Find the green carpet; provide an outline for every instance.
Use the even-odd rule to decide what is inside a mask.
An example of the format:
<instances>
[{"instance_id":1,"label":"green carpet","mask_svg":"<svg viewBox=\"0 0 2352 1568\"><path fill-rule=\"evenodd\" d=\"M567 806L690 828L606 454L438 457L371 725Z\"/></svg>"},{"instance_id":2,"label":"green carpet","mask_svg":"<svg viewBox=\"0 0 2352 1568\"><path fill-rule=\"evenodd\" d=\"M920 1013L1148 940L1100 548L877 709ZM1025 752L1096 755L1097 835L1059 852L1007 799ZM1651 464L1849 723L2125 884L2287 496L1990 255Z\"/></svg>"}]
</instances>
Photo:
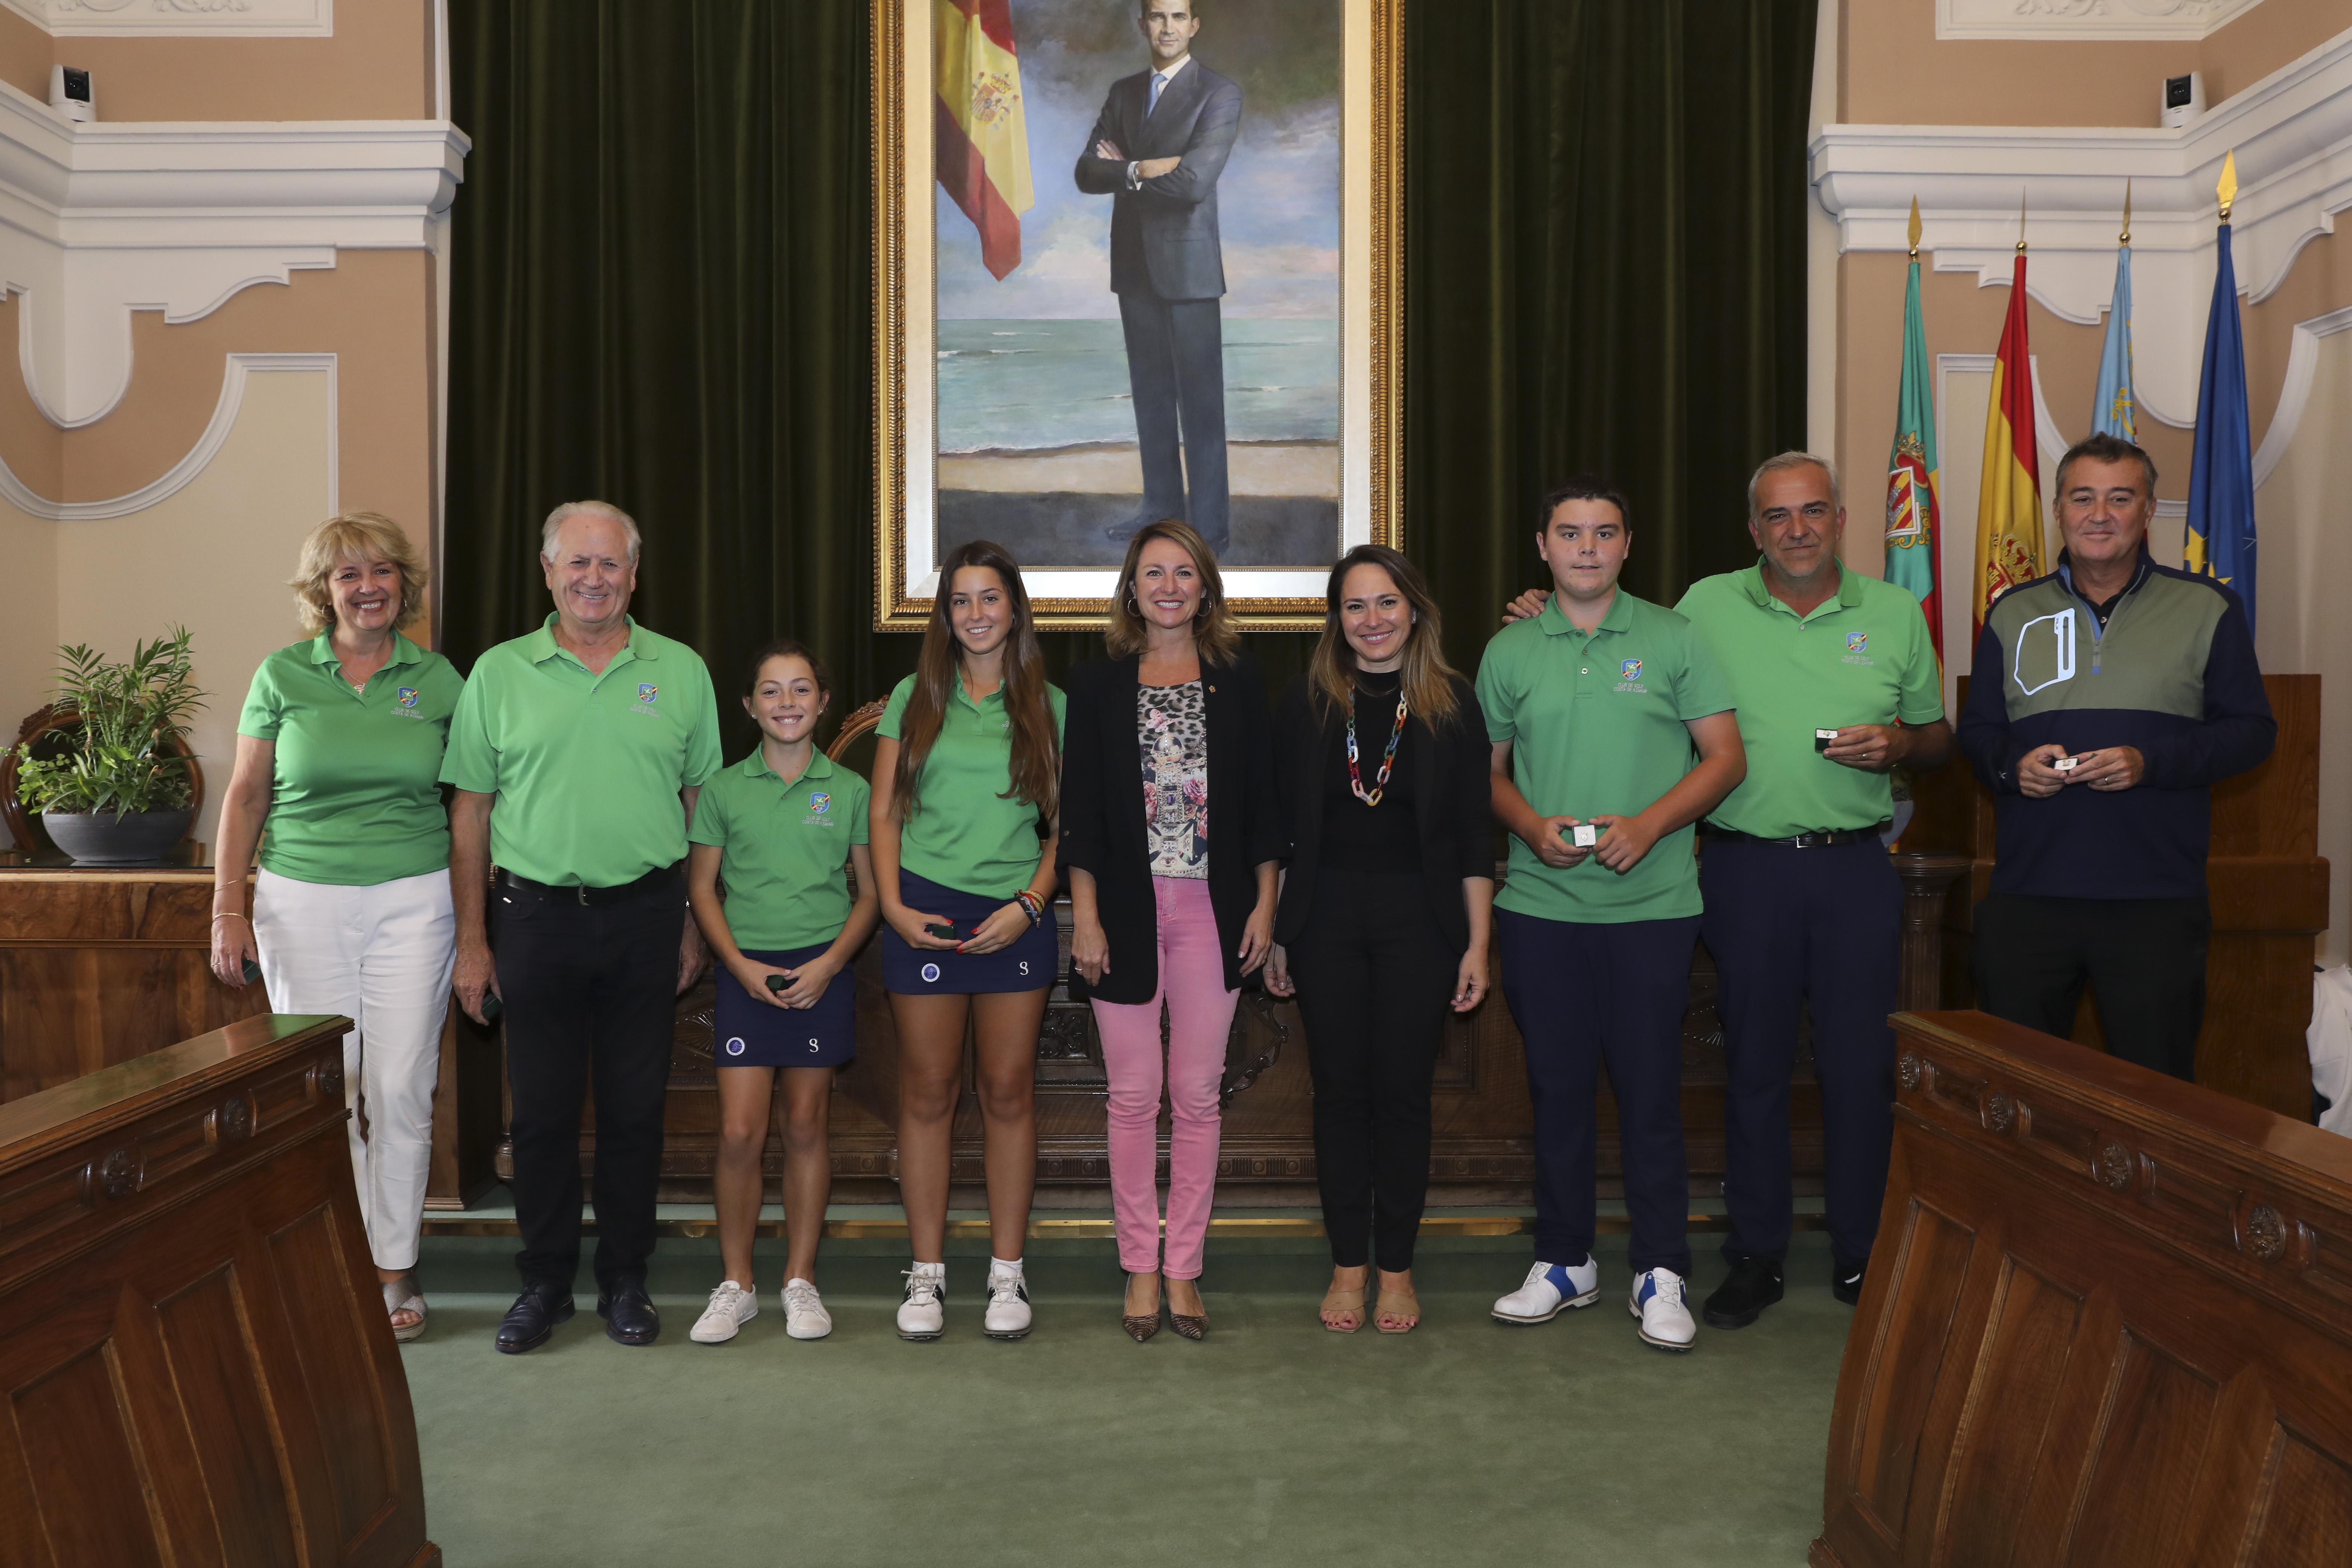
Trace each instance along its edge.
<instances>
[{"instance_id":1,"label":"green carpet","mask_svg":"<svg viewBox=\"0 0 2352 1568\"><path fill-rule=\"evenodd\" d=\"M1790 1259L1788 1300L1745 1331L1707 1331L1686 1356L1643 1346L1626 1312L1623 1239L1601 1238L1602 1300L1540 1328L1504 1327L1486 1315L1492 1298L1517 1285L1530 1257L1526 1237L1428 1242L1415 1267L1425 1320L1406 1337L1325 1332L1314 1315L1328 1270L1319 1241L1213 1243L1203 1284L1213 1328L1202 1344L1163 1332L1139 1347L1118 1326L1121 1276L1107 1243L1033 1244L1028 1268L1037 1328L1025 1342L988 1342L979 1331L984 1247L950 1248L949 1333L930 1344L901 1343L891 1329L904 1263L898 1245L828 1241L818 1279L837 1327L820 1342L788 1340L775 1299L782 1249L761 1246L762 1313L730 1345L700 1347L685 1336L719 1268L709 1244L665 1241L650 1280L665 1319L657 1345L627 1350L604 1339L585 1279L578 1316L536 1353L498 1356L492 1331L511 1294L510 1242L429 1238L422 1268L433 1303L429 1334L404 1351L420 1428L430 1531L453 1568L538 1568L539 1564L1086 1565L1350 1564L1800 1564L1819 1525L1830 1403L1851 1312L1830 1296L1825 1237L1800 1234ZM1696 1293L1717 1284L1725 1267L1700 1237Z\"/></svg>"}]
</instances>

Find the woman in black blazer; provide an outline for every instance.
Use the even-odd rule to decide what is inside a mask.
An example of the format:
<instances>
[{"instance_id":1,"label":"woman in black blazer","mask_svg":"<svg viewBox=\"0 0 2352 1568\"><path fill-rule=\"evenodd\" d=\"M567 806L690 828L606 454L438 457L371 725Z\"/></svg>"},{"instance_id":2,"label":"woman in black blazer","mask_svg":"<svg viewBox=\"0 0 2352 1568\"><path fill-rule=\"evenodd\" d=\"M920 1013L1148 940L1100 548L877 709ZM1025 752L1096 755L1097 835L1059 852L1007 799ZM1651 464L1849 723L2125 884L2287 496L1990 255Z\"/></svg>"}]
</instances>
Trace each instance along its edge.
<instances>
[{"instance_id":1,"label":"woman in black blazer","mask_svg":"<svg viewBox=\"0 0 2352 1568\"><path fill-rule=\"evenodd\" d=\"M1320 1314L1327 1329L1352 1333L1363 1323L1368 1265L1381 1267L1375 1325L1381 1332L1409 1332L1420 1317L1410 1269L1428 1180L1433 1072L1447 1010L1468 1011L1486 990L1495 862L1489 824L1489 742L1473 687L1444 662L1438 613L1418 570L1394 550L1365 544L1344 555L1328 578L1326 624L1308 674L1291 682L1277 707L1277 787L1286 841L1286 870L1267 970L1268 990L1298 996L1309 1049L1318 1182L1335 1269Z\"/></svg>"},{"instance_id":2,"label":"woman in black blazer","mask_svg":"<svg viewBox=\"0 0 2352 1568\"><path fill-rule=\"evenodd\" d=\"M1092 1000L1108 1080L1108 1152L1121 1263L1129 1275L1122 1323L1139 1343L1158 1330L1163 1273L1171 1314L1179 1334L1198 1341L1207 1327L1197 1285L1219 1152L1221 1077L1240 983L1264 963L1272 944L1279 839L1263 679L1254 660L1242 654L1213 552L1188 524L1166 520L1141 529L1129 548L1106 641L1113 658L1082 664L1067 676L1060 858L1071 876L1073 991ZM1164 1266L1155 1176L1156 1130L1164 1081L1171 1113ZM1162 1003L1170 1019L1165 1072L1160 1046Z\"/></svg>"}]
</instances>

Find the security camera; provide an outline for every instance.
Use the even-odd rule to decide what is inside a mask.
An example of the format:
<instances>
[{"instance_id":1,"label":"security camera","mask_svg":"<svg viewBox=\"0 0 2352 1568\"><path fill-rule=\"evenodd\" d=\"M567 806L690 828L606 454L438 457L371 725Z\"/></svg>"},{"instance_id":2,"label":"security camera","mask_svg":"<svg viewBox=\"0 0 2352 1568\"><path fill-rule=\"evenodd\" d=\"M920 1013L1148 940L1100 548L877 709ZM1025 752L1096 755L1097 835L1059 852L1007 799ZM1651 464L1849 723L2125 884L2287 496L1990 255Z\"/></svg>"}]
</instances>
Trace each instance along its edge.
<instances>
[{"instance_id":1,"label":"security camera","mask_svg":"<svg viewBox=\"0 0 2352 1568\"><path fill-rule=\"evenodd\" d=\"M90 73L84 69L58 65L51 68L48 102L53 109L71 121L89 122L95 120L94 93Z\"/></svg>"}]
</instances>

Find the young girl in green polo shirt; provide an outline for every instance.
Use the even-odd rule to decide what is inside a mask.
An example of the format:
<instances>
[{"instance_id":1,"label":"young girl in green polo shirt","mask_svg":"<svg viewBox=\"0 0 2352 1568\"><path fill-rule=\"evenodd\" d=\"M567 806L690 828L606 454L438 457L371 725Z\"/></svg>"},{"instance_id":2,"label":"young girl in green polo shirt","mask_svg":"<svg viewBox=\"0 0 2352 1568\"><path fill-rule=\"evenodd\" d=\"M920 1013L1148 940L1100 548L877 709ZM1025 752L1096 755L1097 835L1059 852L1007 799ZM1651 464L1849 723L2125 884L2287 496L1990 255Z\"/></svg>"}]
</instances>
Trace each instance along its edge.
<instances>
[{"instance_id":1,"label":"young girl in green polo shirt","mask_svg":"<svg viewBox=\"0 0 2352 1568\"><path fill-rule=\"evenodd\" d=\"M714 1051L722 1124L713 1186L725 1275L689 1335L698 1343L725 1342L757 1313L751 1246L763 1194L761 1159L776 1089L780 1088L789 1261L781 1300L790 1337L821 1339L833 1326L814 1282L814 1259L829 1192L828 1105L835 1068L854 1058L855 985L845 971L877 924L878 903L868 849L868 785L814 747L814 724L831 698L829 675L800 642L779 641L754 655L742 702L761 731L761 746L703 787L690 823L689 898L693 913L718 962ZM856 869L855 898L845 880L845 864Z\"/></svg>"}]
</instances>

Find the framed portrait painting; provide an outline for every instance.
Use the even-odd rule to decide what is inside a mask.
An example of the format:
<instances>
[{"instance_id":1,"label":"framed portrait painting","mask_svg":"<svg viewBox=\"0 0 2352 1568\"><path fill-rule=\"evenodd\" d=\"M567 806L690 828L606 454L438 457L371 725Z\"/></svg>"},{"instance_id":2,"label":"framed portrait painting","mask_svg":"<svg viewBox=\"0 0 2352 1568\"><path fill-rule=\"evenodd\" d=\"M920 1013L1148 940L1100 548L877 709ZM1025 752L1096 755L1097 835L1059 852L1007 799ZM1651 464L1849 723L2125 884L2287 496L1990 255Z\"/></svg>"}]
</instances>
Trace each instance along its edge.
<instances>
[{"instance_id":1,"label":"framed portrait painting","mask_svg":"<svg viewBox=\"0 0 2352 1568\"><path fill-rule=\"evenodd\" d=\"M877 628L919 629L929 614L945 554L971 539L994 540L1021 562L1041 626L1100 626L1134 531L1163 517L1188 521L1216 552L1234 608L1255 630L1319 626L1328 566L1351 545L1400 540L1401 0L874 0Z\"/></svg>"}]
</instances>

